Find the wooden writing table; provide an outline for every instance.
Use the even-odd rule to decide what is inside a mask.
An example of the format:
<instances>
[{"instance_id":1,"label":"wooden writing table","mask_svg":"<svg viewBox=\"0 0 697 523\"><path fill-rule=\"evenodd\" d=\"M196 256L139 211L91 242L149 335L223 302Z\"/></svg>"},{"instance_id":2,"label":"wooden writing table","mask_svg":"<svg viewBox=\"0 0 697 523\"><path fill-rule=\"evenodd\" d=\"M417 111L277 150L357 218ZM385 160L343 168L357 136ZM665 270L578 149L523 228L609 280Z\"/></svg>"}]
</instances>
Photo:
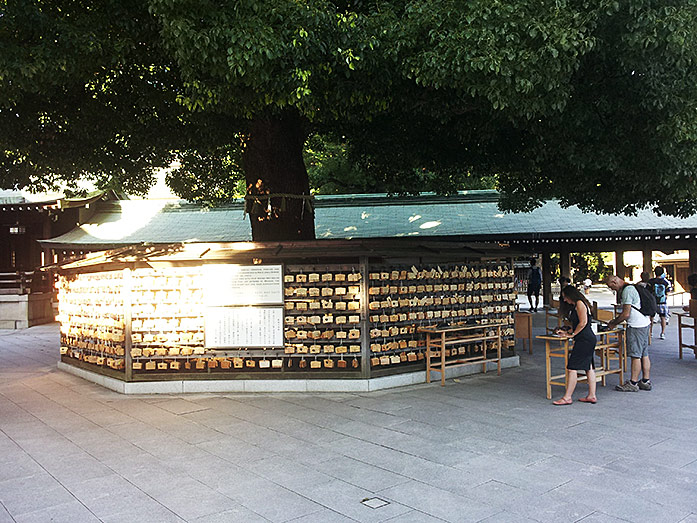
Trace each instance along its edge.
<instances>
[{"instance_id":1,"label":"wooden writing table","mask_svg":"<svg viewBox=\"0 0 697 523\"><path fill-rule=\"evenodd\" d=\"M675 313L678 320L678 333L679 355L679 359L683 359L683 349L692 350L697 358L697 319L689 313ZM685 343L683 336L683 329L692 329L693 333L693 343L691 344ZM690 324L687 320L689 319L693 320Z\"/></svg>"},{"instance_id":2,"label":"wooden writing table","mask_svg":"<svg viewBox=\"0 0 697 523\"><path fill-rule=\"evenodd\" d=\"M501 375L501 339L502 335L501 328L505 324L497 323L440 327L435 326L421 327L416 330L426 334L426 382L430 383L430 372L435 371L441 373L441 386L445 386L445 371L446 367L481 363L483 372L486 373L486 366L489 361L497 361L498 375ZM483 345L481 355L446 361L446 347L461 344L479 342ZM488 342L495 342L496 347L496 359L487 359ZM437 366L432 366L431 361L432 356L439 359ZM494 330L496 334L488 334L489 330Z\"/></svg>"},{"instance_id":3,"label":"wooden writing table","mask_svg":"<svg viewBox=\"0 0 697 523\"><path fill-rule=\"evenodd\" d=\"M606 376L610 374L619 374L620 384L622 383L625 370L625 351L624 330L618 328L598 333L599 339L594 350L600 357L601 366L595 369L596 381L600 381L604 387L606 383ZM550 335L542 335L536 337L545 341L546 381L546 389L547 399L551 399L551 385L557 385L566 387L568 378L567 366L571 339L569 338ZM565 374L552 375L551 364L552 358L563 358ZM614 368L610 365L613 360L618 360L618 366ZM579 377L578 382L587 381L587 376Z\"/></svg>"}]
</instances>

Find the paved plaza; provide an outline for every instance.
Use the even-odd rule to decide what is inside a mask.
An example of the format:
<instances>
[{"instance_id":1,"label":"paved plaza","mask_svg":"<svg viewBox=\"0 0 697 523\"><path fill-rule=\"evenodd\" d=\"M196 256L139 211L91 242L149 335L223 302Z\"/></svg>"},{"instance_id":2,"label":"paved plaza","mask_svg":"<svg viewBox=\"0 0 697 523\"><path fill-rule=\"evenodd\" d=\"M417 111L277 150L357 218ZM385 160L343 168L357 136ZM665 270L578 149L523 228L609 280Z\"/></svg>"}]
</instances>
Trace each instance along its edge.
<instances>
[{"instance_id":1,"label":"paved plaza","mask_svg":"<svg viewBox=\"0 0 697 523\"><path fill-rule=\"evenodd\" d=\"M533 355L520 351L521 368L451 380L443 388L437 383L363 394L211 394L148 396L123 396L56 369L59 330L55 324L18 331L0 331L0 522L238 522L304 522L379 521L402 522L469 521L502 522L697 522L697 360L690 354L683 360L677 359L676 326L670 323L667 341L653 340L653 392L615 393L616 376L598 390L599 404L555 407L545 397L544 364L539 343ZM534 315L539 334L545 314ZM585 385L580 385L575 397L585 394Z\"/></svg>"}]
</instances>

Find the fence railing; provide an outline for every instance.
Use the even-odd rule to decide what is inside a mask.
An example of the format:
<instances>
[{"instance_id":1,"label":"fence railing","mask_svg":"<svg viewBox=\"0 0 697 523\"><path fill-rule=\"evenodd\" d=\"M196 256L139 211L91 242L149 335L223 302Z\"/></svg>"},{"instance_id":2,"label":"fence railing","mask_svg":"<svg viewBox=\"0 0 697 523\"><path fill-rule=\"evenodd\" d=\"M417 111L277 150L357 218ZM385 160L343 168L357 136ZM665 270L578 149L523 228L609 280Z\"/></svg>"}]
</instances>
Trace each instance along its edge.
<instances>
[{"instance_id":1,"label":"fence railing","mask_svg":"<svg viewBox=\"0 0 697 523\"><path fill-rule=\"evenodd\" d=\"M677 292L673 293L669 293L666 298L667 305L671 307L676 306L684 306L689 304L690 296L690 292Z\"/></svg>"},{"instance_id":2,"label":"fence railing","mask_svg":"<svg viewBox=\"0 0 697 523\"><path fill-rule=\"evenodd\" d=\"M26 294L40 292L48 292L52 291L52 278L49 273L34 271L16 271L18 272L0 273L0 294Z\"/></svg>"}]
</instances>

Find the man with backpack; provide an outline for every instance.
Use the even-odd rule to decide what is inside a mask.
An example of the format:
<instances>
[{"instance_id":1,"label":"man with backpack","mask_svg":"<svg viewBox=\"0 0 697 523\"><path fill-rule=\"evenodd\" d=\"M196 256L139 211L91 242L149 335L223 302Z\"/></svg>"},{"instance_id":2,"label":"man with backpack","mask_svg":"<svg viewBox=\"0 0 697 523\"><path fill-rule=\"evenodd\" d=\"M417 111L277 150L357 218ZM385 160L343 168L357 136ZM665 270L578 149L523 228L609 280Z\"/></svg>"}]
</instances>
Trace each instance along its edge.
<instances>
[{"instance_id":1,"label":"man with backpack","mask_svg":"<svg viewBox=\"0 0 697 523\"><path fill-rule=\"evenodd\" d=\"M624 321L627 321L626 338L627 354L631 359L631 368L630 379L623 384L616 386L616 391L627 392L637 392L641 390L652 390L650 379L650 361L648 353L649 330L651 319L656 313L656 305L655 300L645 287L639 287L628 283L614 274L605 279L607 286L616 292L623 307L621 314L609 322L608 326L612 328Z\"/></svg>"},{"instance_id":2,"label":"man with backpack","mask_svg":"<svg viewBox=\"0 0 697 523\"><path fill-rule=\"evenodd\" d=\"M539 296L542 284L542 274L540 268L536 264L536 259L531 259L531 267L528 279L527 292L531 312L537 312L539 301ZM535 299L533 307L533 295Z\"/></svg>"},{"instance_id":3,"label":"man with backpack","mask_svg":"<svg viewBox=\"0 0 697 523\"><path fill-rule=\"evenodd\" d=\"M667 294L672 291L672 285L666 277L663 267L657 266L654 270L655 277L648 280L648 288L654 293L658 308L658 314L660 318L661 326L660 340L665 340L665 328L667 323L667 319L669 315L669 310L667 304Z\"/></svg>"}]
</instances>

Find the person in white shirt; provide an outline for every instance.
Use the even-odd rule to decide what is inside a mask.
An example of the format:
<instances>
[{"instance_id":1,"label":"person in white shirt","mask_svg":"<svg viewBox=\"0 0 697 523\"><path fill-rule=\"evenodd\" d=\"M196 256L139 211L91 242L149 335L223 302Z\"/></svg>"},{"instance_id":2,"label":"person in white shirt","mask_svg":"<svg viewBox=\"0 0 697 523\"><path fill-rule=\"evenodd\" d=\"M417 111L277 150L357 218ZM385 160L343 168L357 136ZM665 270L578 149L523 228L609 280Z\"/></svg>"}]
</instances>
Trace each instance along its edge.
<instances>
[{"instance_id":1,"label":"person in white shirt","mask_svg":"<svg viewBox=\"0 0 697 523\"><path fill-rule=\"evenodd\" d=\"M652 386L650 380L650 361L648 353L649 329L651 319L640 312L641 302L639 294L634 285L628 283L614 274L604 280L608 287L618 293L623 308L621 314L609 322L608 326L612 328L624 321L627 322L626 342L627 348L627 354L631 359L631 376L629 380L615 389L622 392L636 392L640 390L651 390ZM642 379L638 378L642 374Z\"/></svg>"}]
</instances>

